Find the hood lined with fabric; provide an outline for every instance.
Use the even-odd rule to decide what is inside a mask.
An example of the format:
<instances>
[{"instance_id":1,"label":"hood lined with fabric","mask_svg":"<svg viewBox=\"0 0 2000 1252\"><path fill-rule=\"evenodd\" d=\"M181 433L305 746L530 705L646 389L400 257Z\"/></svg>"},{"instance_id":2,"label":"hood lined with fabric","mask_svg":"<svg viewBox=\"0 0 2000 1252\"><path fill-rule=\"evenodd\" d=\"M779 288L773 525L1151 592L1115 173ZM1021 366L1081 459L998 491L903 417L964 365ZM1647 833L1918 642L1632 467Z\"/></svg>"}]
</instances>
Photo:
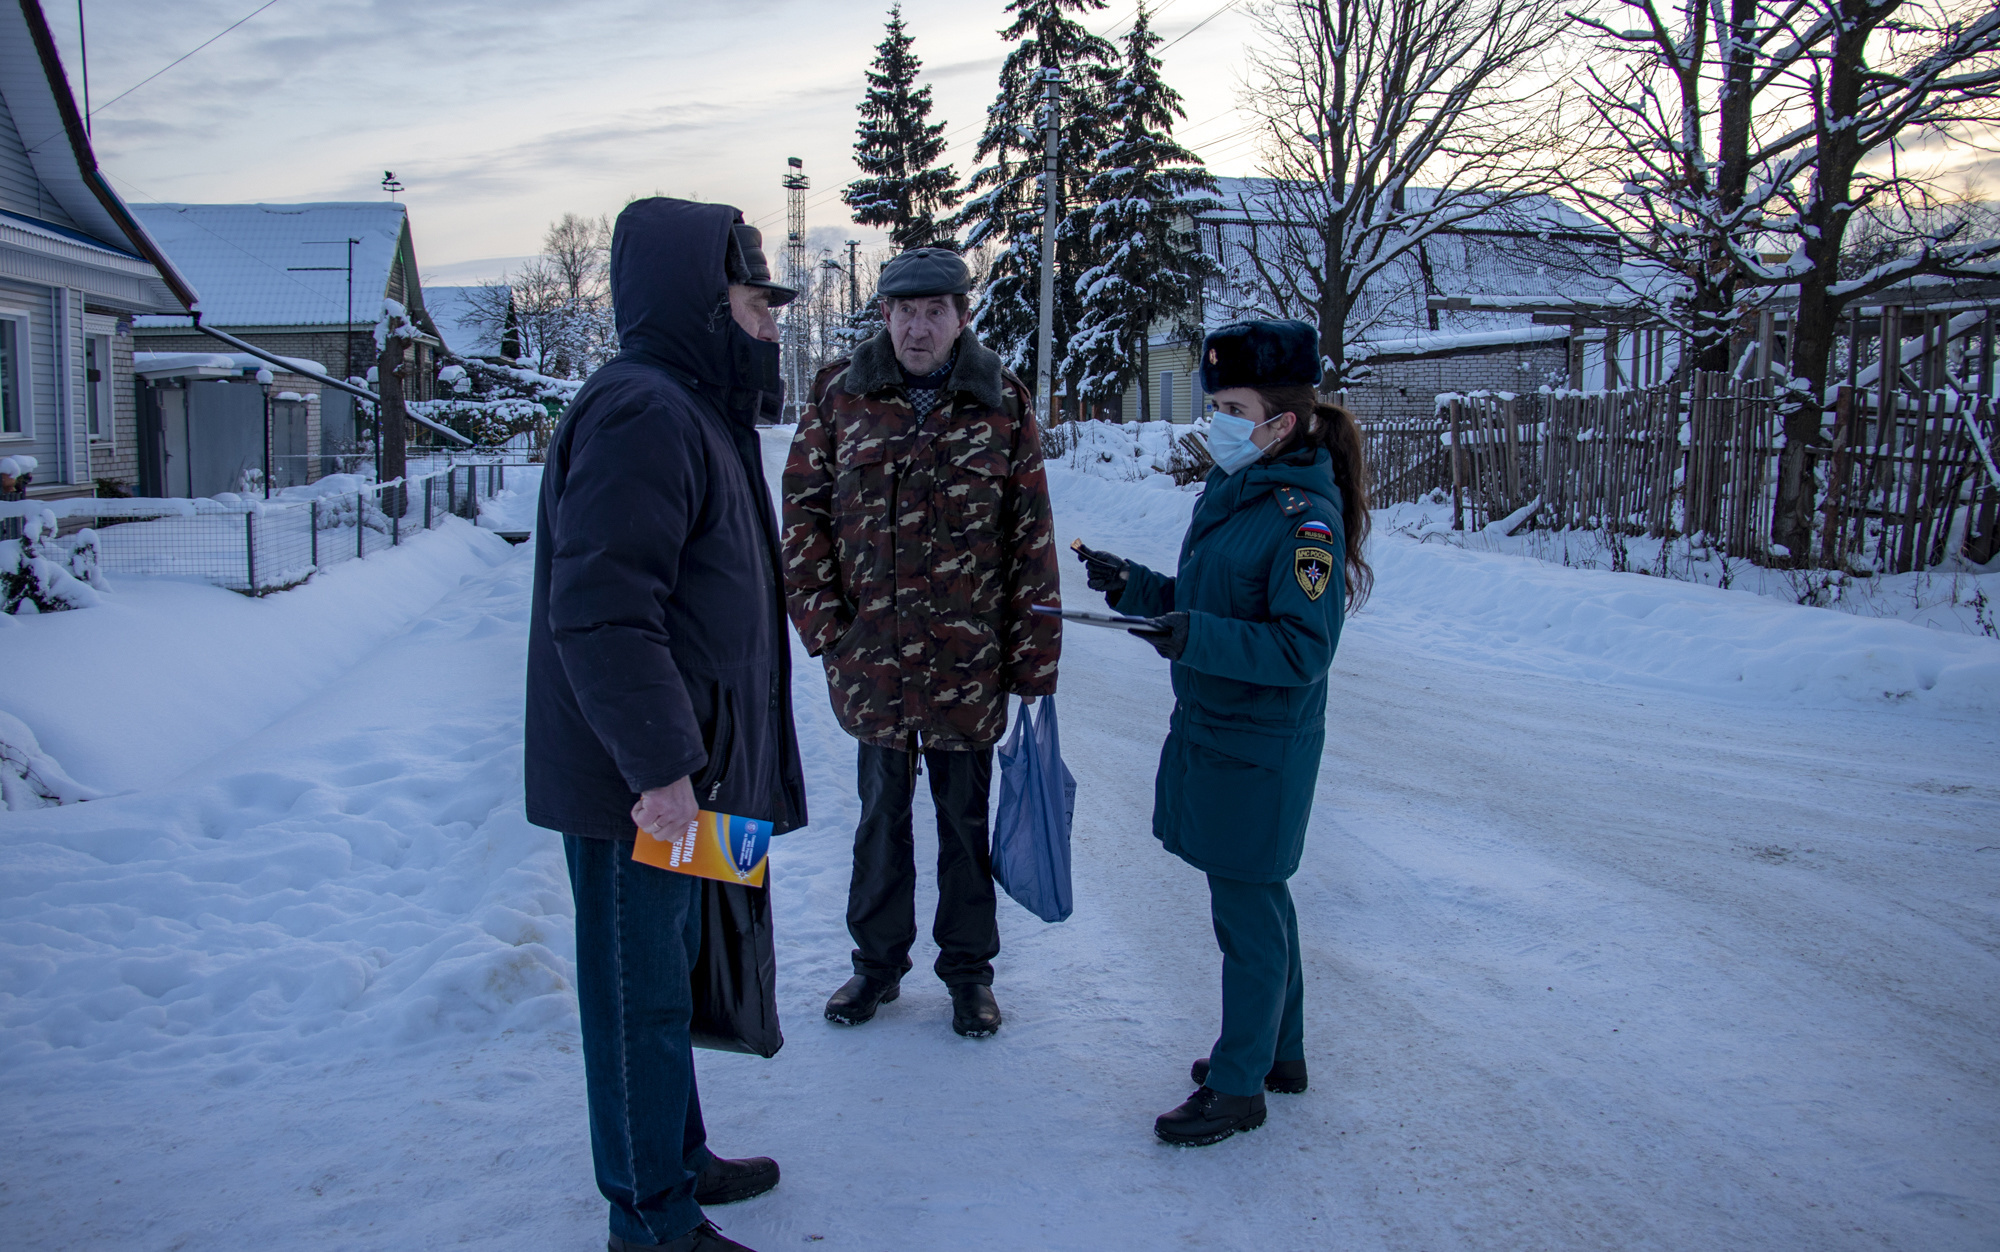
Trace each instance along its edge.
<instances>
[{"instance_id":1,"label":"hood lined with fabric","mask_svg":"<svg viewBox=\"0 0 2000 1252\"><path fill-rule=\"evenodd\" d=\"M782 401L778 345L756 339L736 324L730 308L727 262L732 229L742 214L730 206L656 197L633 202L617 216L611 252L610 280L621 353L666 367L739 420L754 420L760 413L774 411Z\"/></svg>"}]
</instances>

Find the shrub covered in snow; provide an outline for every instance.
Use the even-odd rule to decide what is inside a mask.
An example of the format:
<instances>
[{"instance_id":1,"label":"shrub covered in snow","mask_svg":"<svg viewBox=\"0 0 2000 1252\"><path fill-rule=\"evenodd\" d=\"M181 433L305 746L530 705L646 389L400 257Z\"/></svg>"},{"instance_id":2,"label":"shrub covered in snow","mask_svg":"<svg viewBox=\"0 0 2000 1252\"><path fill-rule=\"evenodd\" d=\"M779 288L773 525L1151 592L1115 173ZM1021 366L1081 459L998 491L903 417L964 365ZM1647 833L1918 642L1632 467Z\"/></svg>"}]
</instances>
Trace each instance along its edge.
<instances>
[{"instance_id":1,"label":"shrub covered in snow","mask_svg":"<svg viewBox=\"0 0 2000 1252\"><path fill-rule=\"evenodd\" d=\"M58 763L44 753L32 731L17 718L0 711L0 799L8 810L42 808L100 798L101 793L77 783L66 774Z\"/></svg>"},{"instance_id":2,"label":"shrub covered in snow","mask_svg":"<svg viewBox=\"0 0 2000 1252\"><path fill-rule=\"evenodd\" d=\"M1062 422L1042 433L1046 460L1086 474L1115 481L1136 481L1158 477L1164 485L1183 485L1198 480L1206 473L1206 459L1184 441L1193 428L1164 421L1121 423L1101 421Z\"/></svg>"},{"instance_id":3,"label":"shrub covered in snow","mask_svg":"<svg viewBox=\"0 0 2000 1252\"><path fill-rule=\"evenodd\" d=\"M0 614L30 614L88 607L97 603L97 591L105 587L98 568L95 532L84 529L68 552L56 541L57 521L52 512L37 509L24 519L22 537L0 544Z\"/></svg>"}]
</instances>

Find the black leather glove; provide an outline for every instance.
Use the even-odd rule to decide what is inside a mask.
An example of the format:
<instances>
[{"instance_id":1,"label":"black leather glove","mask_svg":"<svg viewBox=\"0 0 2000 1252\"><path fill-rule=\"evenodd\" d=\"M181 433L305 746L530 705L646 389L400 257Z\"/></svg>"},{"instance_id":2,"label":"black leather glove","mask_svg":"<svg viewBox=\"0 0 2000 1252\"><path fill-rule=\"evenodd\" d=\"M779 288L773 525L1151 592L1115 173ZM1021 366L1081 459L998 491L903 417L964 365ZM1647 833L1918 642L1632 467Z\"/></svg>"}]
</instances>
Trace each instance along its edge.
<instances>
[{"instance_id":1,"label":"black leather glove","mask_svg":"<svg viewBox=\"0 0 2000 1252\"><path fill-rule=\"evenodd\" d=\"M1156 619L1164 629L1160 632L1144 631L1133 631L1134 634L1150 643L1161 656L1171 661L1177 661L1183 654L1187 645L1189 630L1189 613L1177 610Z\"/></svg>"},{"instance_id":2,"label":"black leather glove","mask_svg":"<svg viewBox=\"0 0 2000 1252\"><path fill-rule=\"evenodd\" d=\"M1080 540L1073 540L1071 548L1086 567L1088 586L1114 600L1126 584L1128 562L1123 558L1084 546Z\"/></svg>"}]
</instances>

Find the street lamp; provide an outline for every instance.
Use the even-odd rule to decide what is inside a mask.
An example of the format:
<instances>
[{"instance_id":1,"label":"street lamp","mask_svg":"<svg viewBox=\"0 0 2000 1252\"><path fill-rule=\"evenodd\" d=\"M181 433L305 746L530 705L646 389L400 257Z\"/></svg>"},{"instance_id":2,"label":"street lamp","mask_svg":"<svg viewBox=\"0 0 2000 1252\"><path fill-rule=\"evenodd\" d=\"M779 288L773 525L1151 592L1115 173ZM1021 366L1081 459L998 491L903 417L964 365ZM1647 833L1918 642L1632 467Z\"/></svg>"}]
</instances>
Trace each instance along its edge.
<instances>
[{"instance_id":1,"label":"street lamp","mask_svg":"<svg viewBox=\"0 0 2000 1252\"><path fill-rule=\"evenodd\" d=\"M271 497L272 481L272 444L271 389L275 376L269 368L260 368L256 373L255 378L262 392L263 400L263 479L264 495L267 500Z\"/></svg>"}]
</instances>

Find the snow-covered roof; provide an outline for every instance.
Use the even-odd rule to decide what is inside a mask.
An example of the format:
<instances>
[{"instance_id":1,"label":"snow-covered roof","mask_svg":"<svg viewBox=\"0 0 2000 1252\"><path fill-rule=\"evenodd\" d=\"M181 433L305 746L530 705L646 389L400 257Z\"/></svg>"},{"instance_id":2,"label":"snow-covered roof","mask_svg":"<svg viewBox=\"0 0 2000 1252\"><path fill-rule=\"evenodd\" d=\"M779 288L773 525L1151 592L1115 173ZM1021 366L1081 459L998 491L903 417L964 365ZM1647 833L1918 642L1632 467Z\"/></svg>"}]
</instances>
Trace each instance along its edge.
<instances>
[{"instance_id":1,"label":"snow-covered roof","mask_svg":"<svg viewBox=\"0 0 2000 1252\"><path fill-rule=\"evenodd\" d=\"M1416 357L1445 356L1487 348L1518 346L1566 339L1570 332L1565 326L1529 326L1495 331L1460 332L1422 332L1401 338L1362 341L1350 346L1348 353L1350 359L1363 360L1387 357Z\"/></svg>"},{"instance_id":2,"label":"snow-covered roof","mask_svg":"<svg viewBox=\"0 0 2000 1252\"><path fill-rule=\"evenodd\" d=\"M397 201L378 202L281 204L139 204L131 207L142 225L201 292L204 321L218 326L339 325L348 323L348 237L360 239L353 251L353 320L371 325L381 316L381 305L407 223L406 207ZM141 319L140 325L174 325L171 319Z\"/></svg>"},{"instance_id":3,"label":"snow-covered roof","mask_svg":"<svg viewBox=\"0 0 2000 1252\"><path fill-rule=\"evenodd\" d=\"M0 243L120 276L120 280L90 294L132 310L178 310L198 300L194 289L151 239L100 170L58 50L40 5L0 6L0 207L11 208ZM24 271L15 265L13 273L47 282L51 276L41 267Z\"/></svg>"},{"instance_id":4,"label":"snow-covered roof","mask_svg":"<svg viewBox=\"0 0 2000 1252\"><path fill-rule=\"evenodd\" d=\"M269 362L245 353L149 352L134 352L134 373L144 377L193 375L218 376L250 372L269 367ZM325 374L325 365L308 359L283 357L284 361L295 369Z\"/></svg>"},{"instance_id":5,"label":"snow-covered roof","mask_svg":"<svg viewBox=\"0 0 2000 1252\"><path fill-rule=\"evenodd\" d=\"M479 296L484 296L488 302L505 302L506 288L498 285L482 286L426 287L424 293L426 307L446 347L460 356L480 357L500 355L501 332L476 311Z\"/></svg>"},{"instance_id":6,"label":"snow-covered roof","mask_svg":"<svg viewBox=\"0 0 2000 1252\"><path fill-rule=\"evenodd\" d=\"M1477 231L1500 230L1595 232L1602 228L1577 210L1551 196L1537 195L1510 204L1503 208L1465 220L1456 229ZM1244 220L1246 209L1253 220L1280 217L1285 207L1279 180L1264 178L1219 178L1212 198L1221 202L1221 210L1202 216L1225 220ZM1405 189L1405 204L1412 211L1424 209L1439 194L1437 189L1411 186ZM1209 198L1206 193L1191 193L1190 199Z\"/></svg>"}]
</instances>

